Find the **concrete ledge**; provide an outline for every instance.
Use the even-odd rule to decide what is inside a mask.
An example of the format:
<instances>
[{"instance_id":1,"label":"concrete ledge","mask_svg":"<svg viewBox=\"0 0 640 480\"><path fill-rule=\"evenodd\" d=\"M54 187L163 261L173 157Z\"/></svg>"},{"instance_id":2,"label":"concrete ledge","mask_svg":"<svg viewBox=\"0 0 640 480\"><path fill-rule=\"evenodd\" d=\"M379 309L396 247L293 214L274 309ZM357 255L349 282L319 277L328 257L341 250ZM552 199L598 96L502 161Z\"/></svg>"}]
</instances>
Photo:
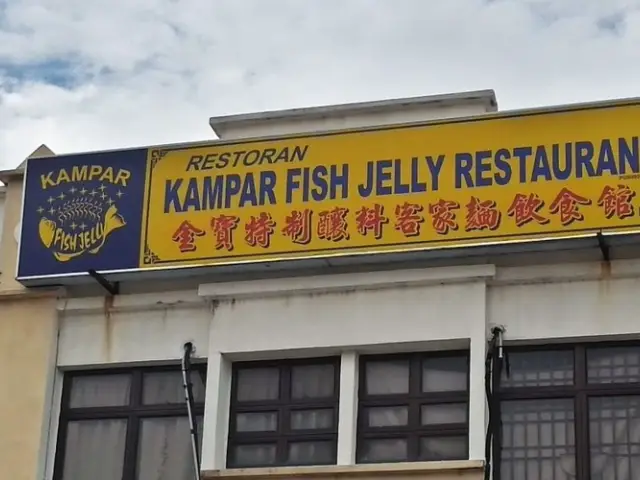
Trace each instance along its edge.
<instances>
[{"instance_id":1,"label":"concrete ledge","mask_svg":"<svg viewBox=\"0 0 640 480\"><path fill-rule=\"evenodd\" d=\"M206 302L202 298L198 297L195 291L169 291L146 294L117 295L113 297L97 297L63 298L58 301L57 309L67 315L79 314L102 313L107 309L110 313L161 310L172 308L207 308Z\"/></svg>"},{"instance_id":2,"label":"concrete ledge","mask_svg":"<svg viewBox=\"0 0 640 480\"><path fill-rule=\"evenodd\" d=\"M311 277L289 278L249 281L213 283L200 285L197 293L201 296L216 300L229 299L254 298L272 296L317 293L325 293L349 290L368 290L406 286L419 286L439 284L463 283L489 279L495 275L496 270L494 265L474 265L474 266L419 269L362 273L317 276Z\"/></svg>"},{"instance_id":3,"label":"concrete ledge","mask_svg":"<svg viewBox=\"0 0 640 480\"><path fill-rule=\"evenodd\" d=\"M550 264L532 265L524 267L506 267L498 269L494 278L489 281L489 285L511 285L545 283L558 283L567 282L638 278L640 274L640 260L627 259L623 260L614 260L609 262L599 261L565 264Z\"/></svg>"},{"instance_id":4,"label":"concrete ledge","mask_svg":"<svg viewBox=\"0 0 640 480\"><path fill-rule=\"evenodd\" d=\"M60 298L66 295L65 289L61 288L20 289L0 290L0 301L6 300L9 301L28 300L42 298Z\"/></svg>"},{"instance_id":5,"label":"concrete ledge","mask_svg":"<svg viewBox=\"0 0 640 480\"><path fill-rule=\"evenodd\" d=\"M483 472L484 462L480 460L465 460L463 461L422 462L383 464L372 464L340 466L289 467L213 470L206 470L202 472L203 479L223 478L250 478L254 479L261 478L281 478L304 477L325 478L348 477L376 477L383 476L387 478L401 478L407 476L414 477L418 475L427 477L434 480L451 478L462 479L481 479Z\"/></svg>"}]
</instances>

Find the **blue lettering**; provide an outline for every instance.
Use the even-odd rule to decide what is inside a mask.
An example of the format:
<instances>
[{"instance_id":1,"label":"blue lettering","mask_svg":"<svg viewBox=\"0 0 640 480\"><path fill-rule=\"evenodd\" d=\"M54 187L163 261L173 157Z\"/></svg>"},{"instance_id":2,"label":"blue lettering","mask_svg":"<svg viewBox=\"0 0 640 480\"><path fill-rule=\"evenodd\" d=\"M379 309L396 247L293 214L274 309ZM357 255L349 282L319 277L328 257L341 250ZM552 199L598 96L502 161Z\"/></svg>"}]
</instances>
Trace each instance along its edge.
<instances>
[{"instance_id":1,"label":"blue lettering","mask_svg":"<svg viewBox=\"0 0 640 480\"><path fill-rule=\"evenodd\" d=\"M359 194L361 198L366 198L370 196L373 190L374 180L375 175L374 172L375 162L369 160L366 167L366 178L365 183L359 184L357 188Z\"/></svg>"},{"instance_id":2,"label":"blue lettering","mask_svg":"<svg viewBox=\"0 0 640 480\"><path fill-rule=\"evenodd\" d=\"M605 170L609 171L610 174L614 175L618 175L618 169L616 163L610 139L604 139L601 143L597 165L596 170L596 175L601 177Z\"/></svg>"},{"instance_id":3,"label":"blue lettering","mask_svg":"<svg viewBox=\"0 0 640 480\"><path fill-rule=\"evenodd\" d=\"M532 147L516 147L513 151L513 156L519 159L519 179L520 183L527 183L527 161L528 157L532 155Z\"/></svg>"},{"instance_id":4,"label":"blue lettering","mask_svg":"<svg viewBox=\"0 0 640 480\"><path fill-rule=\"evenodd\" d=\"M348 188L349 168L348 164L343 164L341 167L342 172L339 176L338 171L338 165L332 165L330 169L330 199L335 200L337 197L337 191L338 187L341 189L342 199L348 198Z\"/></svg>"},{"instance_id":5,"label":"blue lettering","mask_svg":"<svg viewBox=\"0 0 640 480\"><path fill-rule=\"evenodd\" d=\"M394 194L406 194L410 192L410 188L409 184L402 183L402 163L401 159L394 159Z\"/></svg>"},{"instance_id":6,"label":"blue lettering","mask_svg":"<svg viewBox=\"0 0 640 480\"><path fill-rule=\"evenodd\" d=\"M207 175L203 180L202 210L220 209L222 207L223 195L223 189L224 175L219 175L214 178Z\"/></svg>"},{"instance_id":7,"label":"blue lettering","mask_svg":"<svg viewBox=\"0 0 640 480\"><path fill-rule=\"evenodd\" d=\"M225 187L225 201L224 208L230 208L231 202L232 197L240 192L241 182L239 174L230 174L226 176Z\"/></svg>"},{"instance_id":8,"label":"blue lettering","mask_svg":"<svg viewBox=\"0 0 640 480\"><path fill-rule=\"evenodd\" d=\"M261 172L260 177L260 199L259 204L262 205L269 204L273 205L276 204L276 200L274 190L276 183L277 177L274 171L265 170Z\"/></svg>"},{"instance_id":9,"label":"blue lettering","mask_svg":"<svg viewBox=\"0 0 640 480\"><path fill-rule=\"evenodd\" d=\"M193 168L195 170L200 170L200 163L202 162L203 158L204 157L196 155L191 157L186 168L187 173L189 171Z\"/></svg>"},{"instance_id":10,"label":"blue lettering","mask_svg":"<svg viewBox=\"0 0 640 480\"><path fill-rule=\"evenodd\" d=\"M390 181L392 175L390 171L388 171L392 166L392 160L379 160L376 164L376 175L377 179L376 184L376 195L381 196L388 195L392 194L392 185L386 185L383 183Z\"/></svg>"},{"instance_id":11,"label":"blue lettering","mask_svg":"<svg viewBox=\"0 0 640 480\"><path fill-rule=\"evenodd\" d=\"M583 170L586 170L587 176L592 177L596 175L592 163L594 152L594 147L592 143L584 141L582 142L576 142L575 146L576 152L576 178L583 178Z\"/></svg>"},{"instance_id":12,"label":"blue lettering","mask_svg":"<svg viewBox=\"0 0 640 480\"><path fill-rule=\"evenodd\" d=\"M239 206L242 207L247 203L251 204L252 206L256 206L258 201L257 199L255 183L253 173L247 173L244 180L241 191L241 194L239 202Z\"/></svg>"},{"instance_id":13,"label":"blue lettering","mask_svg":"<svg viewBox=\"0 0 640 480\"><path fill-rule=\"evenodd\" d=\"M291 157L290 162L299 161L303 161L307 153L307 151L309 147L309 145L305 145L304 147L296 146L294 148L293 153Z\"/></svg>"},{"instance_id":14,"label":"blue lettering","mask_svg":"<svg viewBox=\"0 0 640 480\"><path fill-rule=\"evenodd\" d=\"M295 168L287 170L286 195L286 203L288 204L292 203L293 199L293 191L300 189L300 183L298 179L301 173L301 168Z\"/></svg>"},{"instance_id":15,"label":"blue lettering","mask_svg":"<svg viewBox=\"0 0 640 480\"><path fill-rule=\"evenodd\" d=\"M183 211L178 193L178 191L183 183L183 179L177 179L174 181L170 180L166 180L165 184L164 207L164 213L170 213L172 205L175 212L179 213Z\"/></svg>"},{"instance_id":16,"label":"blue lettering","mask_svg":"<svg viewBox=\"0 0 640 480\"><path fill-rule=\"evenodd\" d=\"M564 170L561 166L560 144L552 144L552 168L554 177L559 180L566 180L570 177L572 172L573 152L571 143L567 143L565 146L565 159Z\"/></svg>"},{"instance_id":17,"label":"blue lettering","mask_svg":"<svg viewBox=\"0 0 640 480\"><path fill-rule=\"evenodd\" d=\"M623 138L619 138L619 147L618 147L620 159L620 174L625 174L627 165L628 165L632 173L640 173L640 165L639 144L638 137L631 137L631 145Z\"/></svg>"},{"instance_id":18,"label":"blue lettering","mask_svg":"<svg viewBox=\"0 0 640 480\"><path fill-rule=\"evenodd\" d=\"M315 167L312 172L311 181L314 186L311 192L311 196L313 200L319 202L325 200L327 196L328 192L328 183L327 179L328 171L325 166L320 165Z\"/></svg>"},{"instance_id":19,"label":"blue lettering","mask_svg":"<svg viewBox=\"0 0 640 480\"><path fill-rule=\"evenodd\" d=\"M230 157L230 153L226 152L221 154L220 155L216 164L216 168L220 169L224 168L228 166L230 160L229 155Z\"/></svg>"},{"instance_id":20,"label":"blue lettering","mask_svg":"<svg viewBox=\"0 0 640 480\"><path fill-rule=\"evenodd\" d=\"M538 177L542 176L546 180L552 180L549 163L546 150L543 145L539 145L536 149L533 169L531 177L532 182L538 182Z\"/></svg>"},{"instance_id":21,"label":"blue lettering","mask_svg":"<svg viewBox=\"0 0 640 480\"><path fill-rule=\"evenodd\" d=\"M511 157L509 150L505 149L499 149L496 153L494 162L499 172L494 174L494 179L496 184L502 186L507 185L510 181L512 174L512 169L510 164L508 161Z\"/></svg>"},{"instance_id":22,"label":"blue lettering","mask_svg":"<svg viewBox=\"0 0 640 480\"><path fill-rule=\"evenodd\" d=\"M413 157L411 160L411 192L415 193L426 192L426 182L419 182L419 161L418 157Z\"/></svg>"},{"instance_id":23,"label":"blue lettering","mask_svg":"<svg viewBox=\"0 0 640 480\"><path fill-rule=\"evenodd\" d=\"M455 158L455 188L459 189L463 187L463 179L467 187L474 188L471 172L473 165L473 156L469 153L465 152L463 153L456 153Z\"/></svg>"},{"instance_id":24,"label":"blue lettering","mask_svg":"<svg viewBox=\"0 0 640 480\"><path fill-rule=\"evenodd\" d=\"M438 191L439 182L439 178L440 172L444 163L445 155L442 154L437 157L438 158L434 161L433 157L429 156L426 157L426 161L430 172L431 182L431 191Z\"/></svg>"},{"instance_id":25,"label":"blue lettering","mask_svg":"<svg viewBox=\"0 0 640 480\"><path fill-rule=\"evenodd\" d=\"M309 168L304 168L302 172L303 176L302 181L302 201L305 203L309 201L310 181L310 173Z\"/></svg>"},{"instance_id":26,"label":"blue lettering","mask_svg":"<svg viewBox=\"0 0 640 480\"><path fill-rule=\"evenodd\" d=\"M490 160L492 156L492 151L477 151L475 155L476 164L475 175L475 182L477 187L487 186L491 186L492 182L490 176L485 176L485 173L491 173L491 164Z\"/></svg>"},{"instance_id":27,"label":"blue lettering","mask_svg":"<svg viewBox=\"0 0 640 480\"><path fill-rule=\"evenodd\" d=\"M184 212L192 209L195 211L200 211L201 207L199 195L198 182L196 178L190 178L187 186L187 190L182 208Z\"/></svg>"}]
</instances>

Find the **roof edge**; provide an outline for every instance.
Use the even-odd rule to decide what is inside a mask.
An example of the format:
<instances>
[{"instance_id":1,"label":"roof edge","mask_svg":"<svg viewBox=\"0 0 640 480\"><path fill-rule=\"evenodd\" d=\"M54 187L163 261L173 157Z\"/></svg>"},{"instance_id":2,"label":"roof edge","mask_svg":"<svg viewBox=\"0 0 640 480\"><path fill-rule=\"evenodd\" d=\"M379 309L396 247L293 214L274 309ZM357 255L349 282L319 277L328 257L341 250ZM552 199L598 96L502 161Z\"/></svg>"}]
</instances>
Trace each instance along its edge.
<instances>
[{"instance_id":1,"label":"roof edge","mask_svg":"<svg viewBox=\"0 0 640 480\"><path fill-rule=\"evenodd\" d=\"M15 169L5 170L0 170L0 182L7 184L14 179L21 179L24 175L26 167L27 161L32 158L42 158L55 156L55 154L46 144L42 144L37 148L20 163Z\"/></svg>"},{"instance_id":2,"label":"roof edge","mask_svg":"<svg viewBox=\"0 0 640 480\"><path fill-rule=\"evenodd\" d=\"M60 153L45 158L60 158L72 155L88 155L100 153L109 153L126 152L141 149L174 149L216 147L227 145L237 145L257 142L272 141L280 141L324 135L344 134L348 133L377 131L382 130L459 123L480 119L479 114L457 117L453 117L371 126L363 126L344 128L337 128L319 132L305 132L270 135L260 135L238 139L208 139L196 141L178 142L159 144L150 144L132 147L121 147ZM514 118L533 115L566 113L585 110L634 106L640 106L640 96L611 99L604 99L593 101L579 102L522 108L492 112L482 115L482 120L490 120ZM10 173L15 171L9 170L3 173Z\"/></svg>"},{"instance_id":3,"label":"roof edge","mask_svg":"<svg viewBox=\"0 0 640 480\"><path fill-rule=\"evenodd\" d=\"M24 174L24 169L18 168L16 169L8 170L4 170L0 171L0 182L4 183L5 185L10 183L13 180L18 180L22 178ZM0 184L0 189L2 186Z\"/></svg>"},{"instance_id":4,"label":"roof edge","mask_svg":"<svg viewBox=\"0 0 640 480\"><path fill-rule=\"evenodd\" d=\"M296 119L302 118L309 119L319 118L344 113L367 113L385 110L402 106L408 107L426 105L433 105L446 106L471 101L483 102L493 111L497 111L497 102L495 91L491 89L482 90L392 99L321 106L268 111L253 113L234 114L210 117L209 124L213 130L233 124L237 125L271 120Z\"/></svg>"}]
</instances>

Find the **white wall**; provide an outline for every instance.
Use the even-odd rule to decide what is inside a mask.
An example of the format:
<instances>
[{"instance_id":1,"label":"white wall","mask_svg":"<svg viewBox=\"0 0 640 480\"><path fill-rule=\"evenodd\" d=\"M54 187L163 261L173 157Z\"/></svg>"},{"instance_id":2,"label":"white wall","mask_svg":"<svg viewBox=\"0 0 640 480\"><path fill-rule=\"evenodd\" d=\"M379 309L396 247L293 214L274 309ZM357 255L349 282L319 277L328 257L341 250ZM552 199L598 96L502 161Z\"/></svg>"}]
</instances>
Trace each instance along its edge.
<instances>
[{"instance_id":1,"label":"white wall","mask_svg":"<svg viewBox=\"0 0 640 480\"><path fill-rule=\"evenodd\" d=\"M120 296L107 304L103 298L80 298L60 301L60 329L58 367L70 368L119 363L162 362L179 359L185 341L195 341L198 356L208 358L208 385L203 446L203 470L224 468L226 445L231 362L236 360L340 354L342 359L338 463L351 464L354 460L357 389L357 358L360 353L471 347L470 397L470 459L483 458L485 421L484 362L487 331L492 324L506 325L506 342L545 342L579 338L591 340L614 337L637 337L640 330L635 314L640 308L640 261L623 261L604 264L599 262L502 268L486 265L321 276L207 284L196 290Z\"/></svg>"},{"instance_id":2,"label":"white wall","mask_svg":"<svg viewBox=\"0 0 640 480\"><path fill-rule=\"evenodd\" d=\"M471 459L482 458L485 419L482 371L484 354L486 289L484 280L494 275L493 266L471 267L337 275L293 280L289 279L202 285L197 292L164 292L155 294L118 296L111 300L103 298L79 298L59 301L60 329L57 365L63 369L122 364L175 361L179 358L185 341L194 341L198 357L208 357L208 379L203 450L203 469L223 468L226 445L231 361L240 359L306 357L334 354L342 355L340 415L339 464L352 464L355 459L355 406L357 402L357 357L359 353L462 348L472 348L470 451Z\"/></svg>"},{"instance_id":3,"label":"white wall","mask_svg":"<svg viewBox=\"0 0 640 480\"><path fill-rule=\"evenodd\" d=\"M347 274L297 279L270 280L203 285L199 289L201 295L210 299L216 304L210 337L208 391L205 422L209 429L204 432L202 465L204 469L224 469L228 416L219 413L220 405L225 405L229 395L228 382L223 372L228 371L231 360L250 360L274 357L319 356L331 353L342 355L338 456L338 464L353 464L355 457L355 405L357 401L357 357L360 353L456 349L471 349L469 455L472 460L483 458L485 421L483 378L486 320L486 280L495 274L494 266L480 266L471 267Z\"/></svg>"},{"instance_id":4,"label":"white wall","mask_svg":"<svg viewBox=\"0 0 640 480\"><path fill-rule=\"evenodd\" d=\"M608 263L569 264L538 267L502 269L498 274L495 285L489 287L488 313L491 323L506 325L506 340L510 342L526 341L538 342L552 338L558 341L580 338L599 339L607 336L640 337L640 324L636 316L640 309L640 261L627 260Z\"/></svg>"},{"instance_id":5,"label":"white wall","mask_svg":"<svg viewBox=\"0 0 640 480\"><path fill-rule=\"evenodd\" d=\"M224 301L217 307L211 348L225 354L234 354L235 358L260 357L262 352L303 349L333 350L346 347L378 346L383 351L387 345L409 342L467 339L474 324L484 321L485 290L482 283L470 285L410 286L366 291L348 291L337 293L310 293L298 295ZM458 301L464 295L466 302Z\"/></svg>"},{"instance_id":6,"label":"white wall","mask_svg":"<svg viewBox=\"0 0 640 480\"><path fill-rule=\"evenodd\" d=\"M71 368L147 362L159 362L178 361L182 357L184 343L190 341L194 343L197 357L206 358L211 317L209 306L193 292L176 291L145 295L133 295L119 296L112 300L106 297L101 298L68 299L59 301L60 325L57 365L62 368Z\"/></svg>"}]
</instances>

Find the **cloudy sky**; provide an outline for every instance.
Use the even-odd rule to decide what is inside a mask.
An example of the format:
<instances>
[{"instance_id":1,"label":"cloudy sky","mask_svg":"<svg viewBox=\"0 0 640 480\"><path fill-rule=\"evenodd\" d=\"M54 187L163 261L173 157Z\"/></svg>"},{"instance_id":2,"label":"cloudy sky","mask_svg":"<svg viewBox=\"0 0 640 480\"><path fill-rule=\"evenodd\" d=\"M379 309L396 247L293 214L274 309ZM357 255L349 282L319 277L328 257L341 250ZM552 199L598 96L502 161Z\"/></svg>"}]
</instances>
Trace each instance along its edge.
<instances>
[{"instance_id":1,"label":"cloudy sky","mask_svg":"<svg viewBox=\"0 0 640 480\"><path fill-rule=\"evenodd\" d=\"M507 109L623 97L640 96L640 0L124 0L0 0L0 169L13 167L43 142L58 153L213 138L207 119L214 115L495 88L500 109Z\"/></svg>"}]
</instances>

